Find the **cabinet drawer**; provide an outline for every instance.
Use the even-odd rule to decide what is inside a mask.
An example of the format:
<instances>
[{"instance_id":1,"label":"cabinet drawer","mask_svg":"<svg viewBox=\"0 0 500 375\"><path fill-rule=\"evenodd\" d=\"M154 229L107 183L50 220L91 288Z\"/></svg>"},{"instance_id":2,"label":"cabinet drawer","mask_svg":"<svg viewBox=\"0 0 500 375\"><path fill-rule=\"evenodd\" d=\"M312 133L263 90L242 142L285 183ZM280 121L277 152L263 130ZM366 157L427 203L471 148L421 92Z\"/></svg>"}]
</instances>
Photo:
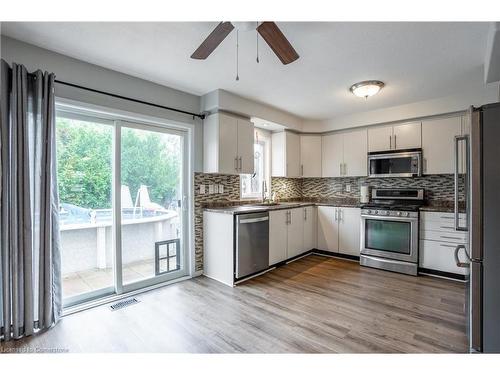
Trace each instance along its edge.
<instances>
[{"instance_id":1,"label":"cabinet drawer","mask_svg":"<svg viewBox=\"0 0 500 375\"><path fill-rule=\"evenodd\" d=\"M428 240L444 242L461 243L467 243L468 232L451 231L447 231L425 230L420 231L420 238L424 240Z\"/></svg>"},{"instance_id":2,"label":"cabinet drawer","mask_svg":"<svg viewBox=\"0 0 500 375\"><path fill-rule=\"evenodd\" d=\"M420 213L420 217L422 221L437 222L447 222L454 223L454 213L452 212L428 212L424 211ZM465 220L466 217L465 213L460 213L459 216L459 220L461 221Z\"/></svg>"},{"instance_id":3,"label":"cabinet drawer","mask_svg":"<svg viewBox=\"0 0 500 375\"><path fill-rule=\"evenodd\" d=\"M456 266L454 259L455 244L426 240L422 240L420 243L420 248L419 265L424 268L463 275L466 274L467 269Z\"/></svg>"},{"instance_id":4,"label":"cabinet drawer","mask_svg":"<svg viewBox=\"0 0 500 375\"><path fill-rule=\"evenodd\" d=\"M455 229L454 215L451 213L427 212L422 212L420 219L420 229L424 231L430 230L433 231L456 232ZM459 222L460 226L465 226L465 214L459 214Z\"/></svg>"}]
</instances>

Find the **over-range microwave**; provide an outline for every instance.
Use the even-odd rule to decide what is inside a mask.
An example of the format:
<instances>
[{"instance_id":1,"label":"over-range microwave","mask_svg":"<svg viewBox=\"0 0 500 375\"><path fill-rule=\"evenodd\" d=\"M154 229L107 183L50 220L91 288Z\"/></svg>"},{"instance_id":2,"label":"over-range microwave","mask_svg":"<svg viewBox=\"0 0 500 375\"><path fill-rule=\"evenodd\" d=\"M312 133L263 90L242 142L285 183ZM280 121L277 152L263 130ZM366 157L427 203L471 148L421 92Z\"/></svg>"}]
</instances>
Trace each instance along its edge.
<instances>
[{"instance_id":1,"label":"over-range microwave","mask_svg":"<svg viewBox=\"0 0 500 375\"><path fill-rule=\"evenodd\" d=\"M410 149L408 150L387 151L379 152L372 152L368 153L368 177L416 177L422 175L422 149Z\"/></svg>"}]
</instances>

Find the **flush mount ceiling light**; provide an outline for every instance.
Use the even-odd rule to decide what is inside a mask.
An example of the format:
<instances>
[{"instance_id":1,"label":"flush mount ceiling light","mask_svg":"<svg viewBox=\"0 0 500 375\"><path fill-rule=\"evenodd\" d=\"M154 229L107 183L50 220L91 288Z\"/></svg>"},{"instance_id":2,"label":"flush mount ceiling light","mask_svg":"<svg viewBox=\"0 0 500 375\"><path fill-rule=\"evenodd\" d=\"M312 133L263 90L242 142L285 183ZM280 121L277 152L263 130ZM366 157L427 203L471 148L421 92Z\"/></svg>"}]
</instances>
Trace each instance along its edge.
<instances>
[{"instance_id":1,"label":"flush mount ceiling light","mask_svg":"<svg viewBox=\"0 0 500 375\"><path fill-rule=\"evenodd\" d=\"M366 99L370 96L377 94L385 85L382 81L374 80L365 81L359 82L351 86L350 90L355 96L362 97Z\"/></svg>"}]
</instances>

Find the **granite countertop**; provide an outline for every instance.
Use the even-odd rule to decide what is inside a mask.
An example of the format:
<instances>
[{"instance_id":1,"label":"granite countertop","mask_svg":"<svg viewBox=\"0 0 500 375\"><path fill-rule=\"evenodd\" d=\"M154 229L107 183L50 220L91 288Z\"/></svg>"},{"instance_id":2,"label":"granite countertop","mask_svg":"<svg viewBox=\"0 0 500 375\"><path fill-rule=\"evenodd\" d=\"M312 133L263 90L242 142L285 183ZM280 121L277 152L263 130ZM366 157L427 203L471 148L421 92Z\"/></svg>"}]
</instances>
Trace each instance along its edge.
<instances>
[{"instance_id":1,"label":"granite countertop","mask_svg":"<svg viewBox=\"0 0 500 375\"><path fill-rule=\"evenodd\" d=\"M259 202L256 202L240 204L239 202L219 202L219 205L215 202L204 207L204 211L231 214L240 214L247 213L262 212L295 208L315 205L318 206L352 207L360 207L359 200L355 199L330 199L324 200L316 199L296 201L281 201L278 205L270 206L258 206Z\"/></svg>"},{"instance_id":2,"label":"granite countertop","mask_svg":"<svg viewBox=\"0 0 500 375\"><path fill-rule=\"evenodd\" d=\"M258 206L259 202L251 201L232 201L214 202L207 204L203 207L204 211L231 214L239 214L270 211L288 209L309 206L313 205L318 206L351 207L358 208L362 206L358 199L346 198L327 199L313 198L306 198L303 200L282 201L278 205L270 206ZM420 207L420 211L435 212L454 212L454 202L449 200L437 201L432 200L427 202L424 206ZM465 207L462 201L459 207L460 212L465 212Z\"/></svg>"},{"instance_id":3,"label":"granite countertop","mask_svg":"<svg viewBox=\"0 0 500 375\"><path fill-rule=\"evenodd\" d=\"M439 201L431 201L427 202L424 206L420 207L420 211L435 212L454 212L454 201L448 200L443 200ZM459 212L464 213L465 213L465 203L463 202L459 202Z\"/></svg>"}]
</instances>

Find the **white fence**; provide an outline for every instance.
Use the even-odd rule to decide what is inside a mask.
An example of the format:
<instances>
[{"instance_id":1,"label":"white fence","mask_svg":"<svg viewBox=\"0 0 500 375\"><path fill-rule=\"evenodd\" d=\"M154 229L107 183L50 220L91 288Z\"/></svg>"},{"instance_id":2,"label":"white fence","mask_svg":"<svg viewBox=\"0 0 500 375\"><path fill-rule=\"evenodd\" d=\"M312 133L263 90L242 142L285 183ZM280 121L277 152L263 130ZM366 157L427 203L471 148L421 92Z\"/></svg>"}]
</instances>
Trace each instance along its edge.
<instances>
[{"instance_id":1,"label":"white fence","mask_svg":"<svg viewBox=\"0 0 500 375\"><path fill-rule=\"evenodd\" d=\"M62 256L62 266L63 276L71 273L112 267L113 259L113 242L112 223L107 223L62 225L61 230ZM126 220L122 221L122 261L124 265L145 260L153 260L155 253L155 242L180 237L180 224L178 212L171 211L163 215L138 219Z\"/></svg>"}]
</instances>

